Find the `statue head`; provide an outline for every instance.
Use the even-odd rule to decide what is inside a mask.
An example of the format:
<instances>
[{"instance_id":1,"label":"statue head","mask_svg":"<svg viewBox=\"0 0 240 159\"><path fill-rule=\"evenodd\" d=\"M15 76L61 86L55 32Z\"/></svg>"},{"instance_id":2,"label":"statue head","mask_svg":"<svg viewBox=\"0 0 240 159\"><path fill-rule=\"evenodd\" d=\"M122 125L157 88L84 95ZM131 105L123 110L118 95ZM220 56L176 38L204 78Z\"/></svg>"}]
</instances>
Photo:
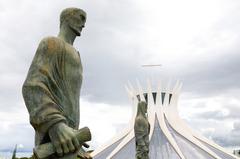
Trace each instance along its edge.
<instances>
[{"instance_id":1,"label":"statue head","mask_svg":"<svg viewBox=\"0 0 240 159\"><path fill-rule=\"evenodd\" d=\"M137 116L138 115L144 115L142 116L146 117L147 109L147 103L143 101L140 101L138 104Z\"/></svg>"},{"instance_id":2,"label":"statue head","mask_svg":"<svg viewBox=\"0 0 240 159\"><path fill-rule=\"evenodd\" d=\"M63 10L60 16L60 30L62 27L66 27L72 30L76 35L76 36L80 36L81 34L82 29L85 25L86 19L86 12L81 9L77 8L67 8Z\"/></svg>"}]
</instances>

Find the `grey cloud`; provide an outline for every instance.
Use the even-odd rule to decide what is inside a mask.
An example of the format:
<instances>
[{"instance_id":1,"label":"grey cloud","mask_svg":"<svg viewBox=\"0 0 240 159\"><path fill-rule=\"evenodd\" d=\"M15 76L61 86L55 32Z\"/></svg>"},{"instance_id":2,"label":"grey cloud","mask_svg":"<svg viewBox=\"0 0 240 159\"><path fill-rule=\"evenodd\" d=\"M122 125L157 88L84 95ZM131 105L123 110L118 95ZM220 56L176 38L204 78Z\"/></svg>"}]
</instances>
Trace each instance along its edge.
<instances>
[{"instance_id":1,"label":"grey cloud","mask_svg":"<svg viewBox=\"0 0 240 159\"><path fill-rule=\"evenodd\" d=\"M211 111L205 112L199 115L196 115L197 118L201 117L200 118L212 119L219 120L224 118L229 115L225 115L222 111L215 110L217 111Z\"/></svg>"},{"instance_id":2,"label":"grey cloud","mask_svg":"<svg viewBox=\"0 0 240 159\"><path fill-rule=\"evenodd\" d=\"M209 97L219 95L223 95L227 97L232 97L239 98L240 90L240 82L237 80L240 79L240 74L238 68L240 68L240 54L237 53L237 49L234 53L225 54L215 59L208 60L204 62L192 62L185 67L181 69L177 68L171 70L165 71L156 71L155 74L160 74L164 79L164 76L175 77L181 79L184 83L183 91L191 93L198 97ZM132 59L132 61L127 59L117 59L112 55L102 55L102 57L97 57L91 58L82 54L84 59L86 81L85 85L84 94L91 94L97 98L91 98L93 100L109 102L116 101L116 102L123 101L123 96L124 94L123 85L129 80L134 82L136 77L141 77L144 82L146 77L140 76L145 74L144 70L141 70L140 63L137 57ZM104 94L107 94L113 90L120 93L114 93L109 97L104 97ZM97 72L101 73L94 76L91 72ZM90 92L92 87L93 87L95 91ZM99 83L95 81L95 80L101 81ZM95 93L99 90L99 93ZM132 50L134 53L134 48Z\"/></svg>"},{"instance_id":3,"label":"grey cloud","mask_svg":"<svg viewBox=\"0 0 240 159\"><path fill-rule=\"evenodd\" d=\"M211 58L200 58L195 61L190 62L186 67L185 65L183 72L178 74L184 81L185 85L184 89L185 91L194 93L201 96L207 96L222 95L234 97L239 98L240 83L238 79L240 78L239 68L240 66L239 59L240 61L240 49L238 41L240 40L240 35L239 31L240 21L238 17L240 15L238 2L233 9L225 15L221 16L221 18L206 34L208 35L200 35L192 41L192 45L197 49L191 50L193 55L197 51L207 52ZM221 40L226 40L225 47L221 46ZM219 45L219 47L210 46L212 45ZM207 42L211 42L211 45L207 43ZM218 40L215 39L222 39Z\"/></svg>"},{"instance_id":4,"label":"grey cloud","mask_svg":"<svg viewBox=\"0 0 240 159\"><path fill-rule=\"evenodd\" d=\"M240 110L240 106L232 104L228 101L222 103L223 105L221 106L222 110L220 109L212 111L208 111L199 113L192 115L188 122L192 127L196 129L201 129L198 131L203 131L204 132L202 132L206 137L210 138L220 145L226 147L232 147L239 146L240 144L239 136L240 132L240 118L239 114ZM233 125L233 129L230 128L225 126L226 123L231 124ZM202 130L206 130L210 129L212 131L204 131Z\"/></svg>"},{"instance_id":5,"label":"grey cloud","mask_svg":"<svg viewBox=\"0 0 240 159\"><path fill-rule=\"evenodd\" d=\"M124 93L123 86L127 80L134 81L136 77L142 77L143 82L145 79L141 75L146 74L139 66L144 63L140 60L141 52L148 51L144 48L135 43L129 43L132 45L126 45L119 41L125 41L129 38L122 39L120 40L113 37L115 36L107 32L102 32L103 34L98 33L98 37L109 37L109 40L98 41L90 40L91 42L81 48L83 60L84 60L86 81L84 88L83 94L91 94L92 96L91 100L102 101L110 103L117 102L126 102L123 97L125 92ZM163 66L163 69L155 70L153 74L165 77L173 77L182 80L184 83L183 91L191 93L198 97L201 97L221 95L230 96L239 98L240 83L238 80L240 77L239 71L240 49L237 42L240 37L237 28L230 28L236 38L233 42L231 46L221 50L217 49L216 50L203 48L202 46L197 46L198 40L193 43L196 44L195 50L191 50L193 55L195 51L201 50L208 53L212 58L200 58L193 61L189 60L186 64L182 65L176 64L170 64L173 66ZM106 84L111 89L115 91L119 91L119 93L113 94L109 97L104 97L103 94L106 94L111 91L106 88ZM101 72L102 76L95 78L92 72ZM100 80L101 85L97 85L93 79L97 79ZM122 30L117 27L111 29L117 32ZM111 39L116 39L110 42L114 45L105 45ZM218 28L220 33L227 29L225 28ZM90 91L92 86L94 86L94 91ZM137 40L139 37L135 36L133 39ZM122 55L129 55L127 59ZM128 34L132 35L132 32L128 31ZM136 26L141 23L135 22ZM229 17L229 14L222 22ZM236 25L240 24L237 20L236 23ZM98 46L107 46L103 48ZM84 36L88 36L87 32ZM115 81L119 81L116 85ZM100 93L96 93L99 89ZM112 79L109 81L109 76Z\"/></svg>"},{"instance_id":6,"label":"grey cloud","mask_svg":"<svg viewBox=\"0 0 240 159\"><path fill-rule=\"evenodd\" d=\"M142 43L141 29L143 18L141 10L132 2L124 1L127 3L118 2L105 1L93 5L85 2L81 3L73 2L70 3L62 2L57 5L47 5L46 1L37 4L41 6L35 6L33 2L23 1L26 6L22 5L23 9L12 15L12 20L6 19L5 25L13 23L14 19L18 19L18 26L6 27L3 29L8 29L0 40L5 42L5 47L10 48L14 45L14 50L9 50L10 57L6 59L0 60L3 64L2 72L2 76L8 76L5 72L20 72L19 81L23 82L37 46L40 40L45 36L57 34L58 30L58 16L62 8L73 5L84 8L88 13L88 20L82 36L76 41L75 45L80 51L84 68L84 79L82 95L94 102L103 102L112 104L119 103L128 103L127 96L124 87L128 80L135 82L135 78L141 78L144 83L146 78L142 76L146 72L141 67L142 62L140 57L147 52L144 46L140 46ZM238 68L239 66L238 62L239 58L238 49L237 45L235 51L231 50L226 50L235 53L230 53L230 56L223 55L215 60L211 59L206 61L203 60L190 62L184 67L172 67L164 66L164 70L156 70L154 74L158 74L164 78L164 76L174 77L181 79L184 83L183 91L194 93L201 96L208 95L215 95L223 92L227 92L239 88L240 83L235 80L239 78ZM28 21L31 21L31 34L25 34L29 28ZM10 38L15 35L24 39L20 40ZM31 15L25 15L29 9L33 10ZM9 62L15 64L9 66ZM12 12L11 7L8 12ZM22 21L22 16L26 17ZM44 11L41 9L45 7ZM11 94L14 94L12 90Z\"/></svg>"},{"instance_id":7,"label":"grey cloud","mask_svg":"<svg viewBox=\"0 0 240 159\"><path fill-rule=\"evenodd\" d=\"M208 120L210 119L219 121L220 120L227 120L225 119L232 120L240 120L239 111L240 113L240 105L234 105L227 102L226 102L220 107L224 108L223 110L219 109L219 110L210 111L198 113L195 116L195 118L204 119L208 119ZM226 109L227 111L227 112L225 111Z\"/></svg>"},{"instance_id":8,"label":"grey cloud","mask_svg":"<svg viewBox=\"0 0 240 159\"><path fill-rule=\"evenodd\" d=\"M221 145L226 146L239 146L240 144L240 123L239 121L234 123L234 127L232 131L229 134L221 136L214 136L213 139L214 140Z\"/></svg>"},{"instance_id":9,"label":"grey cloud","mask_svg":"<svg viewBox=\"0 0 240 159\"><path fill-rule=\"evenodd\" d=\"M21 150L26 151L27 151L31 150L34 144L33 137L34 137L34 133L33 128L29 127L31 126L27 124L13 124L9 126L12 127L8 130L0 133L0 151L7 150L12 150L15 145L18 144L23 144L24 148Z\"/></svg>"},{"instance_id":10,"label":"grey cloud","mask_svg":"<svg viewBox=\"0 0 240 159\"><path fill-rule=\"evenodd\" d=\"M240 48L236 48L237 50L233 53L225 54L220 57L219 57L214 60L209 60L205 62L197 62L191 66L189 67L195 67L191 69L190 73L186 73L186 77L182 77L185 79L185 83L187 83L188 88L187 86L186 90L192 92L197 92L197 91L203 95L203 96L228 94L232 90L238 90L238 92L240 87L240 83L238 80L240 77L239 71L240 63L239 65L240 55L236 52L240 51Z\"/></svg>"},{"instance_id":11,"label":"grey cloud","mask_svg":"<svg viewBox=\"0 0 240 159\"><path fill-rule=\"evenodd\" d=\"M187 123L196 131L213 141L223 147L234 147L239 146L240 142L240 140L236 139L233 135L239 133L234 133L236 132L234 129L232 130L224 124L226 124L226 121L222 120L213 120L206 118L205 119L201 118L193 118L188 120L187 119Z\"/></svg>"}]
</instances>

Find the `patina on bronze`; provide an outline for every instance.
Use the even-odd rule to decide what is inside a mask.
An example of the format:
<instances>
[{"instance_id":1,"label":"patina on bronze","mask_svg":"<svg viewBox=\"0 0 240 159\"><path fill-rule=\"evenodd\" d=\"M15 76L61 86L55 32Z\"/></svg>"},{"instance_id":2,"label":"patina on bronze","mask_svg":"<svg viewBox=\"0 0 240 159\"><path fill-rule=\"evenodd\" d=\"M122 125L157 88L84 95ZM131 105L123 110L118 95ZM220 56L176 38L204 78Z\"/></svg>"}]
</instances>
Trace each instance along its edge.
<instances>
[{"instance_id":1,"label":"patina on bronze","mask_svg":"<svg viewBox=\"0 0 240 159\"><path fill-rule=\"evenodd\" d=\"M30 115L30 122L35 130L35 146L51 142L57 155L49 156L48 158L70 158L76 158L78 153L81 148L82 144L77 136L76 130L78 130L79 122L79 100L82 81L82 65L80 55L78 51L72 46L76 37L81 35L81 31L85 25L86 19L86 14L83 10L76 8L68 8L63 10L60 17L60 31L58 37L47 37L42 40L39 45L31 65L26 79L23 85L22 92L26 106ZM80 153L81 158L91 158L88 153ZM91 137L90 131L86 133L87 136Z\"/></svg>"},{"instance_id":2,"label":"patina on bronze","mask_svg":"<svg viewBox=\"0 0 240 159\"><path fill-rule=\"evenodd\" d=\"M134 130L135 134L136 150L136 159L149 159L149 141L150 125L148 121L146 113L147 113L147 103L142 101L138 102L137 115L135 119Z\"/></svg>"}]
</instances>

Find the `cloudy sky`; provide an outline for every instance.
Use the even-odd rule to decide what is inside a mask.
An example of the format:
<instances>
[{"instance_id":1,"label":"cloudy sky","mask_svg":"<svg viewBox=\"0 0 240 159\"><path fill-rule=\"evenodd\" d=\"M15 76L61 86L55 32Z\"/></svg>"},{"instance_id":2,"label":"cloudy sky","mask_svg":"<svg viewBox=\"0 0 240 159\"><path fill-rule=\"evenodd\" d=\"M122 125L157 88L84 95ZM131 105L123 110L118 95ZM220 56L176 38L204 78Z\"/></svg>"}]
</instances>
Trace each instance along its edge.
<instances>
[{"instance_id":1,"label":"cloudy sky","mask_svg":"<svg viewBox=\"0 0 240 159\"><path fill-rule=\"evenodd\" d=\"M154 84L159 80L166 81L170 80L174 81L179 80L183 82L183 88L179 103L180 116L192 127L225 148L240 146L240 74L238 70L240 66L240 0L234 0L124 0L50 0L35 1L31 0L0 0L0 47L1 52L0 65L0 150L12 149L16 143L22 144L24 150L31 150L33 145L34 132L28 120L28 115L21 94L21 87L25 78L32 59L40 40L44 37L57 35L59 30L59 15L62 9L69 7L78 7L84 9L88 14L86 26L81 37L77 39L74 45L80 52L84 69L84 76L83 87L81 91L81 119L80 127L89 126L93 134L92 147L98 147L112 137L127 124L131 115L131 105L123 86L129 81L134 84L137 77L144 86L147 78L151 77ZM152 68L142 68L141 64L162 64L162 67Z\"/></svg>"}]
</instances>

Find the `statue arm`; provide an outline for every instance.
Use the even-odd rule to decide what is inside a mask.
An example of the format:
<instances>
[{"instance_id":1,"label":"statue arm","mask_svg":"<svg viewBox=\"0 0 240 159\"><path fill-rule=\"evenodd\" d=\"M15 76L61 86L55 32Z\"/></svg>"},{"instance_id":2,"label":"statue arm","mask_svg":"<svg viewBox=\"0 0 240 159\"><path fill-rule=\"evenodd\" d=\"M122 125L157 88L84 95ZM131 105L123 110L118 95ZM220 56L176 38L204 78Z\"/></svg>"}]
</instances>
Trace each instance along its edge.
<instances>
[{"instance_id":1,"label":"statue arm","mask_svg":"<svg viewBox=\"0 0 240 159\"><path fill-rule=\"evenodd\" d=\"M52 74L51 70L50 63L53 62L51 57L55 55L51 52L54 52L49 45L49 39L44 39L40 43L30 68L28 74L27 78L22 88L22 91L25 103L28 109L30 116L30 122L34 128L36 130L44 134L46 134L49 128L56 124L60 122L67 122L59 106L54 99L53 95L49 89L49 85L51 85L51 74Z\"/></svg>"}]
</instances>

